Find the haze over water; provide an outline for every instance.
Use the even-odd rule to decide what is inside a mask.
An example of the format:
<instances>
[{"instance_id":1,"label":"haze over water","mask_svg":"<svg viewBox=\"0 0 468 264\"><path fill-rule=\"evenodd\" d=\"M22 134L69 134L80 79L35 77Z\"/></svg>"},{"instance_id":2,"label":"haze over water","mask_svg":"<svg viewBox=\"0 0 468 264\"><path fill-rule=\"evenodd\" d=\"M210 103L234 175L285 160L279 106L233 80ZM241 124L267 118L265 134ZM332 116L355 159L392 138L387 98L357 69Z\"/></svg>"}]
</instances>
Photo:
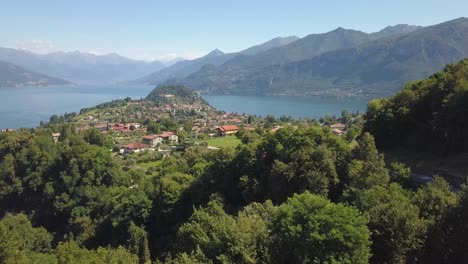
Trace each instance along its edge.
<instances>
[{"instance_id":1,"label":"haze over water","mask_svg":"<svg viewBox=\"0 0 468 264\"><path fill-rule=\"evenodd\" d=\"M26 127L30 128L38 126L40 121L48 121L50 117L55 114L60 115L72 112L79 112L81 108L89 107L116 99L130 97L135 100L144 97L154 88L147 86L85 85L72 86L34 87L12 88L0 88L0 98L4 99L0 107L0 129ZM233 112L261 115L273 114L278 117L284 115L299 118L315 118L330 114L340 115L341 110L346 109L350 111L364 111L368 101L363 99L328 97L283 97L261 96L203 96L210 104L218 109Z\"/></svg>"}]
</instances>

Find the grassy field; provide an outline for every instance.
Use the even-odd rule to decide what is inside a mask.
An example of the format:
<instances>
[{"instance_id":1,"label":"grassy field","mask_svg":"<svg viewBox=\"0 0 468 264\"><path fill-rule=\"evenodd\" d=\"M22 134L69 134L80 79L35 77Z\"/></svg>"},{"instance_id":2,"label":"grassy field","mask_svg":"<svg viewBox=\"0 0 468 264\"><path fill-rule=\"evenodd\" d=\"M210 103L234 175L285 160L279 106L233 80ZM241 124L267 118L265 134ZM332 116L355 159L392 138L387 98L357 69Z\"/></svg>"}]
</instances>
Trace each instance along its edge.
<instances>
[{"instance_id":1,"label":"grassy field","mask_svg":"<svg viewBox=\"0 0 468 264\"><path fill-rule=\"evenodd\" d=\"M140 166L146 169L148 169L148 168L153 166L156 167L160 166L162 162L162 160L157 161L145 163L139 163L138 166Z\"/></svg>"},{"instance_id":2,"label":"grassy field","mask_svg":"<svg viewBox=\"0 0 468 264\"><path fill-rule=\"evenodd\" d=\"M233 136L227 136L223 137L218 137L210 139L204 140L199 141L198 143L207 142L209 146L221 148L234 147L235 147L242 143L241 142L237 137Z\"/></svg>"}]
</instances>

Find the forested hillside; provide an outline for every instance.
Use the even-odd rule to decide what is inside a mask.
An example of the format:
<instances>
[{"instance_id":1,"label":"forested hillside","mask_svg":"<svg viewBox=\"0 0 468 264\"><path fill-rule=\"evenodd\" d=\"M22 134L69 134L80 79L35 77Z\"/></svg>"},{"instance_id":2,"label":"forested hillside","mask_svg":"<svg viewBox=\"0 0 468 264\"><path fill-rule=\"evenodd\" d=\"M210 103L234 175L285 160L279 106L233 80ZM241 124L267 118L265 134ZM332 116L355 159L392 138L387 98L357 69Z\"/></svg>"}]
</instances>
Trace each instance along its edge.
<instances>
[{"instance_id":1,"label":"forested hillside","mask_svg":"<svg viewBox=\"0 0 468 264\"><path fill-rule=\"evenodd\" d=\"M291 62L295 62L312 58L318 55L331 51L350 48L381 38L393 36L411 32L421 27L406 25L398 25L393 27L388 27L378 32L369 34L360 31L340 28L334 30L326 33L308 35L302 38L294 37L279 37L236 53L231 53L225 54L218 50L214 50L205 56L197 59L177 63L167 68L136 80L132 83L142 83L156 85L166 81L174 82L174 79L184 79L193 73L194 77L187 78L190 82L191 87L204 90L210 87L210 80L219 85L218 91L223 83L230 80L241 80L247 73L261 69L268 66L277 65L283 65ZM198 86L199 82L203 82L203 85ZM211 71L214 67L215 71Z\"/></svg>"},{"instance_id":2,"label":"forested hillside","mask_svg":"<svg viewBox=\"0 0 468 264\"><path fill-rule=\"evenodd\" d=\"M207 105L209 104L203 99L199 96L190 88L178 85L171 85L169 86L158 86L152 91L147 95L146 99L150 100L158 104L164 104L181 103L188 104L201 103Z\"/></svg>"},{"instance_id":3,"label":"forested hillside","mask_svg":"<svg viewBox=\"0 0 468 264\"><path fill-rule=\"evenodd\" d=\"M388 148L402 146L422 151L429 151L447 154L454 154L468 151L468 58L458 63L446 66L444 70L434 74L427 79L409 82L404 89L390 98L377 99L370 102L366 116L366 121L365 129L374 135L379 146Z\"/></svg>"},{"instance_id":4,"label":"forested hillside","mask_svg":"<svg viewBox=\"0 0 468 264\"><path fill-rule=\"evenodd\" d=\"M34 260L40 263L148 263L159 260L168 263L369 263L461 263L466 260L467 228L459 219L466 219L468 188L456 195L444 180L436 178L434 182L417 188L408 181L409 171L402 163L386 167L382 156L375 147L373 138L368 132L359 137L357 145L344 138L334 135L328 127L299 123L298 127L288 126L271 133L264 130L238 132L243 144L234 149L211 150L203 146L194 146L163 159L143 153L141 158L161 160L145 168L132 166L131 157L112 157L106 145L108 135L89 131L77 135L69 125L52 125L47 129L0 133L0 263L30 263ZM61 132L59 142L53 143L50 132Z\"/></svg>"},{"instance_id":5,"label":"forested hillside","mask_svg":"<svg viewBox=\"0 0 468 264\"><path fill-rule=\"evenodd\" d=\"M214 94L227 94L294 95L310 95L325 94L376 97L389 96L396 92L408 81L427 77L431 74L442 69L446 64L456 62L468 56L468 18L461 18L402 34L396 34L376 39L371 35L361 32L339 29L325 34L311 35L280 48L273 49L255 56L238 56L218 67L206 67L179 82L196 89L206 90Z\"/></svg>"}]
</instances>

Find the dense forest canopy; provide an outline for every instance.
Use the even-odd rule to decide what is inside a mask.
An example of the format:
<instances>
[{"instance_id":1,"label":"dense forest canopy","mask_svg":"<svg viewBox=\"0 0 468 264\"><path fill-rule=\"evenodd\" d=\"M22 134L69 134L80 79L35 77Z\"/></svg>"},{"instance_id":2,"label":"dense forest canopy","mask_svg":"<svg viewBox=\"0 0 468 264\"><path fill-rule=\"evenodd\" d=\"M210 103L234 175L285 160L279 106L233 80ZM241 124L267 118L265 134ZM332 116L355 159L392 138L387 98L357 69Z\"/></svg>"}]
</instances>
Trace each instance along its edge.
<instances>
[{"instance_id":1,"label":"dense forest canopy","mask_svg":"<svg viewBox=\"0 0 468 264\"><path fill-rule=\"evenodd\" d=\"M386 168L382 155L376 150L372 135L363 134L354 148L343 138L332 134L329 128L316 126L300 128L289 127L254 137L243 131L244 143L235 149L210 150L200 146L191 147L179 155L165 158L159 166L146 170L127 170L103 147L88 143L89 137L66 132L57 144L53 142L46 130L0 133L0 206L3 217L0 224L0 259L5 263L27 263L39 257L43 263L83 263L91 259L90 263L107 263L115 257L115 263L147 263L158 260L173 263L288 263L292 260L298 263L380 263L411 262L423 259L437 250L445 254L442 262L464 259L466 255L456 242L449 251L435 236L445 235L447 227L453 232L466 232L466 226L459 223L455 216L467 209L464 202L468 192L452 193L447 183L441 179L417 189L411 185L404 188L396 182L407 176L408 170ZM452 236L447 236L444 241L451 241Z\"/></svg>"},{"instance_id":2,"label":"dense forest canopy","mask_svg":"<svg viewBox=\"0 0 468 264\"><path fill-rule=\"evenodd\" d=\"M378 145L384 147L406 146L417 150L434 151L447 154L464 152L468 150L468 103L468 58L458 63L446 66L444 70L434 74L427 79L408 83L404 89L390 98L377 99L370 102L367 110L365 130L373 134Z\"/></svg>"}]
</instances>

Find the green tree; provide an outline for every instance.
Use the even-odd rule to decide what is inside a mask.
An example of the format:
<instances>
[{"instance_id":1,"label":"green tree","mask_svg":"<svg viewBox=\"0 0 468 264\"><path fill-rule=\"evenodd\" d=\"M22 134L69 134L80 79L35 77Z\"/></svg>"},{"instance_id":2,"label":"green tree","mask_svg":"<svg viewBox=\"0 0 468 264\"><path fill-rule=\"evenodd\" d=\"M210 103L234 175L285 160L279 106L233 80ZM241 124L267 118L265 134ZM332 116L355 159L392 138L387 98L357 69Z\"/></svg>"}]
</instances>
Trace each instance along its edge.
<instances>
[{"instance_id":1,"label":"green tree","mask_svg":"<svg viewBox=\"0 0 468 264\"><path fill-rule=\"evenodd\" d=\"M195 252L191 252L190 254L185 253L185 252L177 254L177 255L173 260L172 258L166 259L165 263L168 264L212 264L213 262L207 258L206 257L200 249L199 247Z\"/></svg>"},{"instance_id":2,"label":"green tree","mask_svg":"<svg viewBox=\"0 0 468 264\"><path fill-rule=\"evenodd\" d=\"M129 250L131 253L137 255L139 258L139 264L146 264L151 263L151 259L149 249L147 235L146 231L141 227L136 226L132 221L130 224L128 234L129 232L130 237L128 240Z\"/></svg>"},{"instance_id":3,"label":"green tree","mask_svg":"<svg viewBox=\"0 0 468 264\"><path fill-rule=\"evenodd\" d=\"M415 261L414 257L418 251L422 248L428 222L420 218L418 207L413 204L410 198L410 192L405 190L395 183L385 186L375 186L370 189L360 193L356 203L360 209L369 216L369 228L372 233L372 254L372 263L411 263Z\"/></svg>"},{"instance_id":4,"label":"green tree","mask_svg":"<svg viewBox=\"0 0 468 264\"><path fill-rule=\"evenodd\" d=\"M158 134L162 132L162 128L160 124L152 120L148 119L146 119L147 120L143 124L147 126L147 131L154 134Z\"/></svg>"},{"instance_id":5,"label":"green tree","mask_svg":"<svg viewBox=\"0 0 468 264\"><path fill-rule=\"evenodd\" d=\"M13 193L20 193L22 190L22 182L20 178L16 175L15 166L15 157L11 154L6 154L0 162L0 197L4 197Z\"/></svg>"},{"instance_id":6,"label":"green tree","mask_svg":"<svg viewBox=\"0 0 468 264\"><path fill-rule=\"evenodd\" d=\"M462 187L459 203L454 206L447 208L446 212L436 224L429 231L426 247L421 260L424 263L467 263L468 259L468 228L467 224L468 218L468 189L466 185ZM443 203L438 203L437 210L435 210L433 201L432 205L428 208L430 213L440 211L445 206L439 206ZM438 192L435 197L439 196L442 188L438 187ZM434 187L427 187L433 189L437 187L433 186ZM436 183L436 185L441 185L441 183Z\"/></svg>"},{"instance_id":7,"label":"green tree","mask_svg":"<svg viewBox=\"0 0 468 264\"><path fill-rule=\"evenodd\" d=\"M0 263L33 263L35 259L49 260L55 259L51 255L50 257L52 236L43 228L34 228L26 215L22 214L15 215L7 214L0 222Z\"/></svg>"},{"instance_id":8,"label":"green tree","mask_svg":"<svg viewBox=\"0 0 468 264\"><path fill-rule=\"evenodd\" d=\"M306 192L302 194L297 194L287 200L284 204L280 205L271 222L271 227L272 242L270 251L272 263L368 263L370 255L370 233L366 225L367 221L356 209L340 204L334 204L322 197Z\"/></svg>"},{"instance_id":9,"label":"green tree","mask_svg":"<svg viewBox=\"0 0 468 264\"><path fill-rule=\"evenodd\" d=\"M269 201L263 205L255 204L246 208L236 217L226 214L221 205L217 200L211 200L206 208L196 209L188 222L182 225L178 231L178 239L179 243L178 247L181 252L195 252L200 250L204 256L214 263L268 263L268 230L266 220L270 219L275 207Z\"/></svg>"},{"instance_id":10,"label":"green tree","mask_svg":"<svg viewBox=\"0 0 468 264\"><path fill-rule=\"evenodd\" d=\"M347 110L342 110L341 113L341 117L340 122L344 124L349 124L352 120L352 114Z\"/></svg>"},{"instance_id":11,"label":"green tree","mask_svg":"<svg viewBox=\"0 0 468 264\"><path fill-rule=\"evenodd\" d=\"M190 133L192 130L193 121L191 120L186 120L182 123L183 125L183 127L186 132Z\"/></svg>"},{"instance_id":12,"label":"green tree","mask_svg":"<svg viewBox=\"0 0 468 264\"><path fill-rule=\"evenodd\" d=\"M389 181L388 171L385 166L383 155L379 153L375 145L373 137L369 133L365 133L358 141L358 147L354 148L352 152L352 159L348 164L348 172L347 187L345 191L345 197L351 200L355 199L357 193L363 190L367 190L375 186L381 186L387 184Z\"/></svg>"},{"instance_id":13,"label":"green tree","mask_svg":"<svg viewBox=\"0 0 468 264\"><path fill-rule=\"evenodd\" d=\"M58 263L79 264L106 264L108 263L125 264L129 263L138 264L138 257L130 253L122 247L114 248L116 249L99 247L97 250L89 250L81 247L75 242L71 241L69 242L59 243L56 250L56 255L58 259Z\"/></svg>"},{"instance_id":14,"label":"green tree","mask_svg":"<svg viewBox=\"0 0 468 264\"><path fill-rule=\"evenodd\" d=\"M104 147L108 149L112 148L113 144L113 140L107 136L101 133L98 129L92 128L91 129L85 130L83 133L83 139L90 144L99 146Z\"/></svg>"},{"instance_id":15,"label":"green tree","mask_svg":"<svg viewBox=\"0 0 468 264\"><path fill-rule=\"evenodd\" d=\"M250 114L247 121L248 124L252 124L254 121L254 119Z\"/></svg>"},{"instance_id":16,"label":"green tree","mask_svg":"<svg viewBox=\"0 0 468 264\"><path fill-rule=\"evenodd\" d=\"M399 162L392 162L390 166L390 178L392 182L396 182L405 187L409 187L411 183L410 174L411 176L411 169L404 164Z\"/></svg>"},{"instance_id":17,"label":"green tree","mask_svg":"<svg viewBox=\"0 0 468 264\"><path fill-rule=\"evenodd\" d=\"M426 219L434 221L438 221L445 215L447 211L453 207L458 204L458 197L455 193L450 190L450 186L444 179L439 177L435 177L433 181L425 185L417 191L413 198L414 203L420 208L421 216Z\"/></svg>"}]
</instances>

